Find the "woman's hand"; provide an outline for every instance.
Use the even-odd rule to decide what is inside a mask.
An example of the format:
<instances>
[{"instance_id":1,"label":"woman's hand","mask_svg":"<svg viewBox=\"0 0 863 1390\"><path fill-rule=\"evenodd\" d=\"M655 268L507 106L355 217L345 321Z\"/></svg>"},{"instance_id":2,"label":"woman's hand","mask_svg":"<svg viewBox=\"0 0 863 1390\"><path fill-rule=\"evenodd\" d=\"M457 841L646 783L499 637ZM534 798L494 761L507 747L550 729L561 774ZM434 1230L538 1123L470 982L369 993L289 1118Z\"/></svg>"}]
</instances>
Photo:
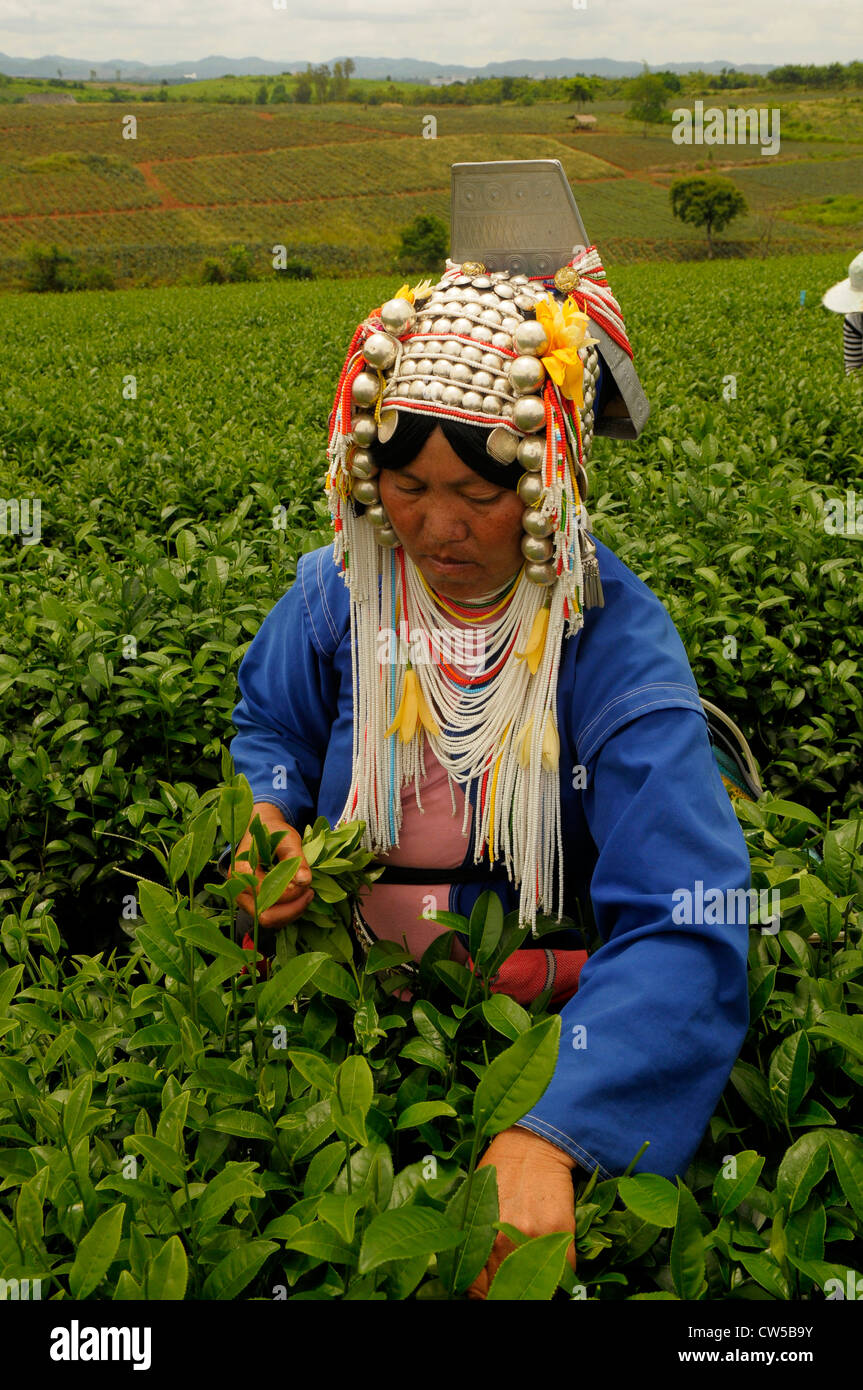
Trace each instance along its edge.
<instances>
[{"instance_id":1,"label":"woman's hand","mask_svg":"<svg viewBox=\"0 0 863 1390\"><path fill-rule=\"evenodd\" d=\"M252 810L252 820L257 813L269 833L286 832L276 848L275 854L278 861L300 856L301 861L297 873L275 904L260 915L259 921L262 926L273 929L282 928L302 914L315 895L310 886L311 872L302 853L302 839L298 832L286 822L280 810L270 803L255 803ZM252 843L252 836L248 831L238 845L234 873L252 873L251 865L244 856ZM237 902L250 916L254 916L254 902L252 892L247 890L239 895ZM260 883L265 876L265 870L259 866L255 872Z\"/></svg>"},{"instance_id":2,"label":"woman's hand","mask_svg":"<svg viewBox=\"0 0 863 1390\"><path fill-rule=\"evenodd\" d=\"M564 1151L527 1129L514 1127L499 1133L486 1150L477 1167L493 1164L496 1168L499 1202L499 1219L515 1227L530 1237L565 1231L575 1232L575 1214L572 1173L577 1164ZM499 1232L485 1268L467 1291L470 1299L484 1299L502 1260L516 1248L508 1237ZM568 1247L567 1260L575 1270L575 1243Z\"/></svg>"}]
</instances>

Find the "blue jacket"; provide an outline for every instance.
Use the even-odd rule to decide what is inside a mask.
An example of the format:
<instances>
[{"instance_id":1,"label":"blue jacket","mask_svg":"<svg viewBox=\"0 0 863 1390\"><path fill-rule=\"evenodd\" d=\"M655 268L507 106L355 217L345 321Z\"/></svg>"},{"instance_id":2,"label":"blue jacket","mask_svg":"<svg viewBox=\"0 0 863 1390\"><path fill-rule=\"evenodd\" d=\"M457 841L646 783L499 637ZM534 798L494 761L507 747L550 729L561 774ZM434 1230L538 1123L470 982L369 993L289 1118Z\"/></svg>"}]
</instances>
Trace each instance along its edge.
<instances>
[{"instance_id":1,"label":"blue jacket","mask_svg":"<svg viewBox=\"0 0 863 1390\"><path fill-rule=\"evenodd\" d=\"M587 610L583 630L564 641L557 691L566 912L578 920L578 905L588 893L602 943L583 967L578 992L561 1010L561 1044L556 1071L541 1100L519 1123L548 1139L601 1178L623 1173L645 1140L650 1144L635 1171L683 1175L722 1093L748 1024L747 925L697 921L723 913L693 911L694 922L678 926L682 889L699 905L697 882L722 893L750 887L749 860L741 830L715 764L697 688L678 634L662 603L610 550L596 541L606 607ZM335 824L342 812L350 785L353 713L348 592L328 546L300 557L295 583L268 614L241 664L232 755L257 800L279 805L290 823L301 829L319 814ZM489 878L452 887L449 909L466 915ZM495 883L509 911L518 900L504 873ZM286 790L273 791L274 768L286 768Z\"/></svg>"}]
</instances>

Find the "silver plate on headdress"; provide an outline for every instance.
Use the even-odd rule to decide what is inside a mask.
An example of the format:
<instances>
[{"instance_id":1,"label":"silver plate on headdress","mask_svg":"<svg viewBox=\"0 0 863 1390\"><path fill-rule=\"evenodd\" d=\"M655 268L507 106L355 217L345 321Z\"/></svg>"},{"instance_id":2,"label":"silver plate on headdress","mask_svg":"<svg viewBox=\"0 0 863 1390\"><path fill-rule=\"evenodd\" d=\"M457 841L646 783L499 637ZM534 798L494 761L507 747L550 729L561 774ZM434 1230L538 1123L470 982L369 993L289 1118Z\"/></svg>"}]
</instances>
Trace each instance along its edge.
<instances>
[{"instance_id":1,"label":"silver plate on headdress","mask_svg":"<svg viewBox=\"0 0 863 1390\"><path fill-rule=\"evenodd\" d=\"M452 165L451 259L456 263L481 262L488 272L507 271L513 275L552 276L590 243L580 213L560 160L536 160L459 163ZM624 439L637 437L645 425L650 407L630 357L591 319L591 333L596 339L614 386L595 425L595 435Z\"/></svg>"}]
</instances>

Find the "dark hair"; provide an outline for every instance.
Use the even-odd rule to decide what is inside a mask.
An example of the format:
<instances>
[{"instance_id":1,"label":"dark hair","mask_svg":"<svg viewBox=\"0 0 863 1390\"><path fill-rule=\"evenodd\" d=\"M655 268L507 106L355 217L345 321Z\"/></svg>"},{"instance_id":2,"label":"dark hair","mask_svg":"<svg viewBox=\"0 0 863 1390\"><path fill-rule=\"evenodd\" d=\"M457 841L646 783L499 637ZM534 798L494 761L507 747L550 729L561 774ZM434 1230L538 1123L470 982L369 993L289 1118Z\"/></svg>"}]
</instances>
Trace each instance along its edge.
<instances>
[{"instance_id":1,"label":"dark hair","mask_svg":"<svg viewBox=\"0 0 863 1390\"><path fill-rule=\"evenodd\" d=\"M495 461L487 451L486 444L490 430L445 417L399 410L396 431L385 445L377 441L370 448L373 459L380 469L399 470L414 461L436 428L440 427L450 446L462 461L482 478L496 486L515 491L523 470L517 463L503 465Z\"/></svg>"}]
</instances>

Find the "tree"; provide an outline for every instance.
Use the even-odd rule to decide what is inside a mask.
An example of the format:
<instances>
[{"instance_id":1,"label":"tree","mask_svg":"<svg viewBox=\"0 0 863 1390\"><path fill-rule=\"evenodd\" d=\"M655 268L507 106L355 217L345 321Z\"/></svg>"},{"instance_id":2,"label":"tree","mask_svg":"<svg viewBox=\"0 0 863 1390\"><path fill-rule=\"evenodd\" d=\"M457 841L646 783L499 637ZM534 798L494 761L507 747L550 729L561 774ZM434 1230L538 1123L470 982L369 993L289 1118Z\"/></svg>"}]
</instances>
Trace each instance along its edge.
<instances>
[{"instance_id":1,"label":"tree","mask_svg":"<svg viewBox=\"0 0 863 1390\"><path fill-rule=\"evenodd\" d=\"M668 90L661 76L657 74L651 74L645 65L644 71L636 78L632 79L627 88L627 94L631 103L628 118L644 122L643 134L646 138L648 123L657 123L662 121L668 94Z\"/></svg>"},{"instance_id":2,"label":"tree","mask_svg":"<svg viewBox=\"0 0 863 1390\"><path fill-rule=\"evenodd\" d=\"M673 215L685 223L705 228L709 258L713 257L712 233L721 231L737 216L747 211L747 204L745 198L730 180L718 176L700 177L683 177L674 181L669 189Z\"/></svg>"},{"instance_id":3,"label":"tree","mask_svg":"<svg viewBox=\"0 0 863 1390\"><path fill-rule=\"evenodd\" d=\"M311 82L306 74L302 74L299 78L294 93L294 102L301 104L307 104L311 101L312 91Z\"/></svg>"},{"instance_id":4,"label":"tree","mask_svg":"<svg viewBox=\"0 0 863 1390\"><path fill-rule=\"evenodd\" d=\"M349 80L350 78L356 70L356 66L354 62L351 58L347 58L344 62L343 69L345 77Z\"/></svg>"},{"instance_id":5,"label":"tree","mask_svg":"<svg viewBox=\"0 0 863 1390\"><path fill-rule=\"evenodd\" d=\"M328 64L321 64L311 69L310 74L311 80L315 88L317 102L322 103L326 100L327 87L331 75Z\"/></svg>"},{"instance_id":6,"label":"tree","mask_svg":"<svg viewBox=\"0 0 863 1390\"><path fill-rule=\"evenodd\" d=\"M255 98L255 103L263 105L267 104L268 96L267 87L265 83L262 83L258 89Z\"/></svg>"},{"instance_id":7,"label":"tree","mask_svg":"<svg viewBox=\"0 0 863 1390\"><path fill-rule=\"evenodd\" d=\"M592 96L592 91L588 82L580 78L574 78L567 85L569 99L583 106L585 102L590 101Z\"/></svg>"},{"instance_id":8,"label":"tree","mask_svg":"<svg viewBox=\"0 0 863 1390\"><path fill-rule=\"evenodd\" d=\"M25 248L26 269L24 283L25 289L35 292L61 292L73 288L75 279L75 262L73 256L63 251L55 242L49 246L29 245Z\"/></svg>"},{"instance_id":9,"label":"tree","mask_svg":"<svg viewBox=\"0 0 863 1390\"><path fill-rule=\"evenodd\" d=\"M274 86L270 95L270 102L274 104L287 102L288 98L287 91L284 83L279 80Z\"/></svg>"},{"instance_id":10,"label":"tree","mask_svg":"<svg viewBox=\"0 0 863 1390\"><path fill-rule=\"evenodd\" d=\"M397 252L398 269L413 270L437 269L447 256L449 241L449 232L445 222L432 215L420 215L400 231L400 242Z\"/></svg>"}]
</instances>

